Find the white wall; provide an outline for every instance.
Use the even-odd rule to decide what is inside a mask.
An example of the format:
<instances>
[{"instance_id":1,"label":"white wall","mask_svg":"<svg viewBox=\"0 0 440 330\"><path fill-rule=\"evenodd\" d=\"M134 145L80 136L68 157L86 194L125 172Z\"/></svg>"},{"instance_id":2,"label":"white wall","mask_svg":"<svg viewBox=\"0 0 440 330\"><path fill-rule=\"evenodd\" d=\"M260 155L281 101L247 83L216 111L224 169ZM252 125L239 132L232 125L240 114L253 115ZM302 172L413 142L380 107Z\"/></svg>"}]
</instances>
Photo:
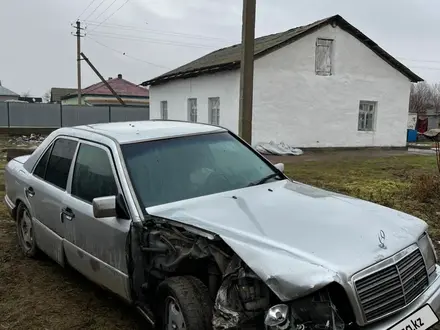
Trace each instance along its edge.
<instances>
[{"instance_id":1,"label":"white wall","mask_svg":"<svg viewBox=\"0 0 440 330\"><path fill-rule=\"evenodd\" d=\"M362 146L405 146L410 88L410 81L404 76L381 59L373 52L352 36L339 28L334 28L329 25L307 36L260 59L255 62L253 128L253 142L283 141L298 147L339 147ZM334 39L334 76L315 76L315 46L317 37ZM358 112L360 100L378 101L375 132L358 132Z\"/></svg>"},{"instance_id":2,"label":"white wall","mask_svg":"<svg viewBox=\"0 0 440 330\"><path fill-rule=\"evenodd\" d=\"M373 52L352 36L339 28L334 28L329 25L293 43L255 61L253 131L252 143L274 141L279 142L283 141L298 147L344 147L367 146L405 146L410 88L410 81L404 76L381 59ZM208 97L220 97L220 124L234 132L238 132L239 86L239 70L174 81L161 85L150 87L150 103L151 119L160 118L160 101L167 100L169 119L187 120L187 99L193 97L198 99L198 121L208 123ZM317 37L334 39L333 76L315 76L315 46ZM378 101L375 132L358 132L358 113L360 100Z\"/></svg>"},{"instance_id":3,"label":"white wall","mask_svg":"<svg viewBox=\"0 0 440 330\"><path fill-rule=\"evenodd\" d=\"M239 75L238 71L229 71L211 75L209 75L186 79L172 81L162 85L150 86L150 119L160 119L160 101L168 101L168 118L175 120L187 120L187 102L188 98L197 98L198 116L197 122L208 123L209 119L208 114L208 97L220 97L220 125L226 127L236 133L238 130L238 111L239 89Z\"/></svg>"}]
</instances>

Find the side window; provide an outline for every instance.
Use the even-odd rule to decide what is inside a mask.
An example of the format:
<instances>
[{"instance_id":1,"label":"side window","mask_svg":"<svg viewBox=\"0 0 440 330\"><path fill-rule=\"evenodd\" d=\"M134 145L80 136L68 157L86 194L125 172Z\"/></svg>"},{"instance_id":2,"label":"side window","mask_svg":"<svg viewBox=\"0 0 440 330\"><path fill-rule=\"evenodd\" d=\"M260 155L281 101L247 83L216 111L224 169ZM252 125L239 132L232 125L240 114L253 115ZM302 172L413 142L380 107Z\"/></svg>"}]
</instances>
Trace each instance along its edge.
<instances>
[{"instance_id":1,"label":"side window","mask_svg":"<svg viewBox=\"0 0 440 330\"><path fill-rule=\"evenodd\" d=\"M208 98L208 103L209 111L208 115L209 119L209 123L213 125L219 125L220 123L220 98L218 97L210 97L212 98Z\"/></svg>"},{"instance_id":2,"label":"side window","mask_svg":"<svg viewBox=\"0 0 440 330\"><path fill-rule=\"evenodd\" d=\"M81 144L78 153L75 165L72 184L71 194L76 197L87 202L92 202L94 198L117 195L118 191L117 187L108 155L104 149L86 144Z\"/></svg>"},{"instance_id":3,"label":"side window","mask_svg":"<svg viewBox=\"0 0 440 330\"><path fill-rule=\"evenodd\" d=\"M189 98L188 101L188 121L191 122L197 122L197 98Z\"/></svg>"},{"instance_id":4,"label":"side window","mask_svg":"<svg viewBox=\"0 0 440 330\"><path fill-rule=\"evenodd\" d=\"M45 178L46 168L50 155L52 148L52 144L46 151L40 159L37 165L34 170L34 174L42 179L44 179Z\"/></svg>"},{"instance_id":5,"label":"side window","mask_svg":"<svg viewBox=\"0 0 440 330\"><path fill-rule=\"evenodd\" d=\"M160 107L161 119L166 120L168 120L168 106L167 101L161 101L160 103Z\"/></svg>"},{"instance_id":6,"label":"side window","mask_svg":"<svg viewBox=\"0 0 440 330\"><path fill-rule=\"evenodd\" d=\"M52 148L52 152L49 159L45 175L45 180L53 184L62 189L66 189L66 186L69 172L72 161L77 145L77 141L66 139L61 138L56 140Z\"/></svg>"}]
</instances>

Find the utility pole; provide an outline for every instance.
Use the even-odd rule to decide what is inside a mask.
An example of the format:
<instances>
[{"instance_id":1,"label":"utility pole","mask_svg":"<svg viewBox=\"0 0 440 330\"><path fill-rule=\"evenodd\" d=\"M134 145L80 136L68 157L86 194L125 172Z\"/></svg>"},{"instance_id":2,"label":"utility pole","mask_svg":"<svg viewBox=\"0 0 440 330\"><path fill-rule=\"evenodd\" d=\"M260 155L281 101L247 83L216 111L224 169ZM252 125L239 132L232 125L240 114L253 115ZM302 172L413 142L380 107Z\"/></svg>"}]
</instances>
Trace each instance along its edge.
<instances>
[{"instance_id":1,"label":"utility pole","mask_svg":"<svg viewBox=\"0 0 440 330\"><path fill-rule=\"evenodd\" d=\"M123 106L125 106L126 105L124 101L122 99L111 86L104 78L100 73L85 55L85 54L81 52L80 55L86 62L106 86Z\"/></svg>"},{"instance_id":2,"label":"utility pole","mask_svg":"<svg viewBox=\"0 0 440 330\"><path fill-rule=\"evenodd\" d=\"M81 23L78 19L76 22L76 33L75 35L77 39L77 85L78 90L77 95L78 93L78 103L80 106L82 102L82 98L81 89L82 91L81 84L81 59L80 55L81 51L81 29L82 31L81 24Z\"/></svg>"},{"instance_id":3,"label":"utility pole","mask_svg":"<svg viewBox=\"0 0 440 330\"><path fill-rule=\"evenodd\" d=\"M256 0L243 0L242 34L242 46L240 78L240 93L239 116L239 135L247 142L251 145L252 133L252 118L253 96L254 55L255 26L256 6Z\"/></svg>"}]
</instances>

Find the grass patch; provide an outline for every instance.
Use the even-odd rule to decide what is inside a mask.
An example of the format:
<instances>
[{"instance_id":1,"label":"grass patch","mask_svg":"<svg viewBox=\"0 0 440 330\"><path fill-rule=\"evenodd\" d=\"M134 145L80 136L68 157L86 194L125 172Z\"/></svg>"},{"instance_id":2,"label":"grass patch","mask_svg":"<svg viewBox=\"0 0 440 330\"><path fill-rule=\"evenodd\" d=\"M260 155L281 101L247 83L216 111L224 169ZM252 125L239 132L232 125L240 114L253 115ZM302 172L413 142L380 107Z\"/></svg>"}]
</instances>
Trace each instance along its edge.
<instances>
[{"instance_id":1,"label":"grass patch","mask_svg":"<svg viewBox=\"0 0 440 330\"><path fill-rule=\"evenodd\" d=\"M429 223L431 234L435 240L440 240L440 185L440 181L436 165L435 157L415 155L407 155L363 160L355 159L320 162L322 161L311 161L306 163L286 164L286 174L296 180L326 189L370 201L408 213L421 218Z\"/></svg>"}]
</instances>

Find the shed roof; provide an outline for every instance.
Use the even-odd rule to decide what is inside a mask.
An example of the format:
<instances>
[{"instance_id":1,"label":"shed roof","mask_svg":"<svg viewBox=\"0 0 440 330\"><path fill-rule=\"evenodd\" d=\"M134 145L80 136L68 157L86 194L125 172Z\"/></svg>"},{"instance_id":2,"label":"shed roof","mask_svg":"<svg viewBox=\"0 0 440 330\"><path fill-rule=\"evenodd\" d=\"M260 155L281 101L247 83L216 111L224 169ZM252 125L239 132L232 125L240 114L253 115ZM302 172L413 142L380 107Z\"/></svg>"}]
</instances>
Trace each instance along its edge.
<instances>
[{"instance_id":1,"label":"shed roof","mask_svg":"<svg viewBox=\"0 0 440 330\"><path fill-rule=\"evenodd\" d=\"M3 87L0 83L0 96L12 96L16 97L20 95L12 91L7 88Z\"/></svg>"},{"instance_id":2,"label":"shed roof","mask_svg":"<svg viewBox=\"0 0 440 330\"><path fill-rule=\"evenodd\" d=\"M254 55L256 59L287 45L315 31L328 24L336 24L342 29L349 33L369 48L390 65L407 77L410 81L415 82L423 81L423 79L414 73L408 68L393 57L369 38L339 15L335 15L324 19L319 20L308 25L297 27L283 32L260 37L255 39L254 50ZM167 82L171 80L188 78L204 74L236 69L240 67L241 54L242 44L237 44L230 47L219 49L185 65L177 68L157 77L142 83L145 86L158 84Z\"/></svg>"},{"instance_id":3,"label":"shed roof","mask_svg":"<svg viewBox=\"0 0 440 330\"><path fill-rule=\"evenodd\" d=\"M62 98L63 97L72 93L76 93L74 92L78 90L74 88L59 88L53 87L55 88L51 88L51 102L60 102Z\"/></svg>"}]
</instances>

